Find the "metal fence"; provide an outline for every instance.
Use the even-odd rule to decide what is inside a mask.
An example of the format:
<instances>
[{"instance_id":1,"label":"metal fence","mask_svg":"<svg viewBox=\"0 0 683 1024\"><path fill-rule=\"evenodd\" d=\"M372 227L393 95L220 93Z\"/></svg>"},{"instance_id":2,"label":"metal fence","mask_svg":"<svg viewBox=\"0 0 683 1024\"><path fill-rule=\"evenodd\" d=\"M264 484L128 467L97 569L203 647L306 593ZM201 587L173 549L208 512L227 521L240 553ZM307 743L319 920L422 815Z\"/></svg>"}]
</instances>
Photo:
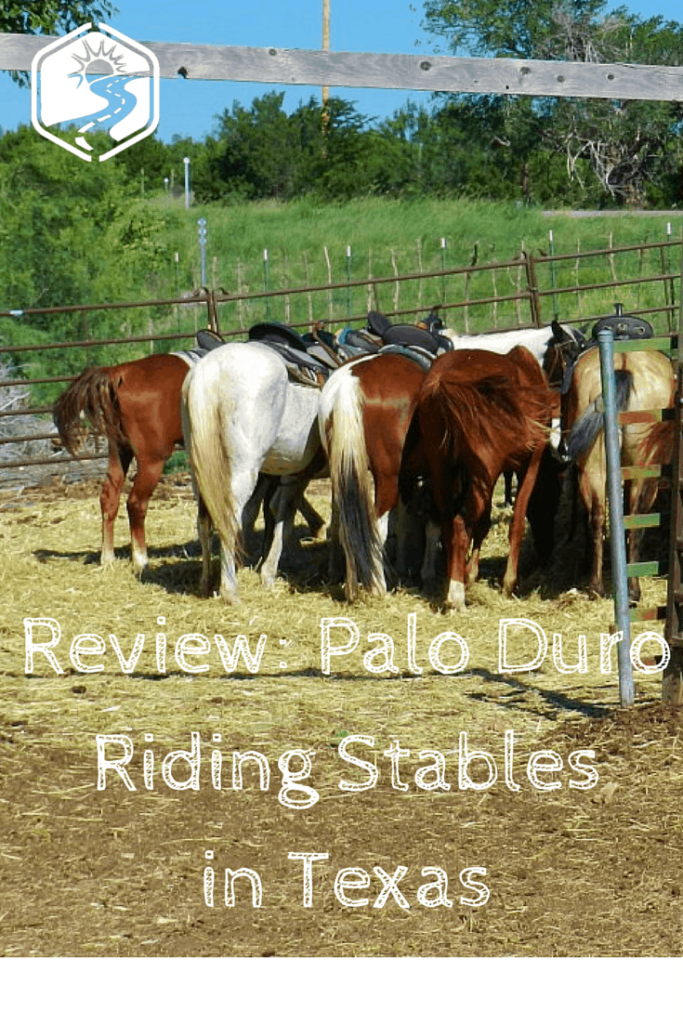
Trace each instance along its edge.
<instances>
[{"instance_id":1,"label":"metal fence","mask_svg":"<svg viewBox=\"0 0 683 1024\"><path fill-rule=\"evenodd\" d=\"M83 354L80 369L92 364L109 365L152 353L191 347L197 327L209 326L231 340L245 337L244 324L266 319L284 321L301 330L322 319L332 328L363 323L369 309L376 309L403 320L415 320L431 307L438 306L445 323L464 334L538 326L557 318L580 326L612 311L615 302L621 303L628 312L651 320L657 336L671 334L680 314L680 271L681 241L665 241L562 254L523 254L512 260L424 272L354 279L302 287L240 293L203 289L184 297L133 302L0 311L0 365L4 365L4 379L0 379L0 477L23 466L49 466L59 475L73 458L25 451L18 455L18 446L48 441L55 434L47 417L57 394L78 374L74 372L26 373L25 360L51 364ZM96 336L96 313L146 309L159 318L159 330L123 336ZM88 330L80 340L35 343L35 330L26 344L21 341L22 328L49 323L55 318L78 314ZM20 325L7 345L2 322ZM33 419L31 428L17 431L13 426L29 415ZM15 394L18 385L22 386L21 401L2 398ZM101 452L80 456L83 461L105 457Z\"/></svg>"}]
</instances>

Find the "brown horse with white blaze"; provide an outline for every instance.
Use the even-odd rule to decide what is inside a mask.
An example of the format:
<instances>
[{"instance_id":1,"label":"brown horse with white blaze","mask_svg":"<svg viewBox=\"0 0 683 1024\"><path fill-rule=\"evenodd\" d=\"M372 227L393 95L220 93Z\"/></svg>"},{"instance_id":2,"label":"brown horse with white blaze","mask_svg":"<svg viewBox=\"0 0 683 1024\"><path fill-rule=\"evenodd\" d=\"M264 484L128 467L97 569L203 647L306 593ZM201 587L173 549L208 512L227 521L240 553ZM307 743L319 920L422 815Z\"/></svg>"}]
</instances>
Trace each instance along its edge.
<instances>
[{"instance_id":1,"label":"brown horse with white blaze","mask_svg":"<svg viewBox=\"0 0 683 1024\"><path fill-rule=\"evenodd\" d=\"M449 352L434 363L421 386L416 411L417 429L411 429L404 456L404 465L410 465L417 444L421 444L431 480L433 506L438 515L446 556L448 585L445 606L459 611L465 608L465 584L477 580L481 546L490 528L493 493L497 479L504 470L514 470L521 478L509 531L510 549L503 584L504 593L511 594L517 582L519 554L527 509L548 440L553 409L558 403L536 359L525 348L517 347L505 355L477 350ZM410 483L402 472L402 488Z\"/></svg>"}]
</instances>

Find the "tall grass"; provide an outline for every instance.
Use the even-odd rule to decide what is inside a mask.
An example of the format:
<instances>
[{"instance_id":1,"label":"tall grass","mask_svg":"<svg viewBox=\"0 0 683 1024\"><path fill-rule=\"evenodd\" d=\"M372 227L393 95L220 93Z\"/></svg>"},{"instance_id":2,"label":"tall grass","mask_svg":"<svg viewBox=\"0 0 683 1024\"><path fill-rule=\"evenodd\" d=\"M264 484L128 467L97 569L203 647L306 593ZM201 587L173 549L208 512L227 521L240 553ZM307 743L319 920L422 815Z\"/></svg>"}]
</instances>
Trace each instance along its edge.
<instances>
[{"instance_id":1,"label":"tall grass","mask_svg":"<svg viewBox=\"0 0 683 1024\"><path fill-rule=\"evenodd\" d=\"M265 202L228 206L198 206L186 211L164 197L167 226L164 241L168 250L179 254L179 262L156 278L163 295L200 286L197 220L203 216L208 223L207 286L246 296L241 303L221 305L221 325L224 330L242 330L263 318L299 323L321 318L342 324L374 307L389 312L514 292L525 283L518 270L507 270L492 274L473 274L469 279L404 282L319 292L309 296L249 299L253 293L376 278L512 260L524 250L537 255L549 253L551 230L555 254L568 254L666 240L668 223L674 240L681 237L682 215L631 213L574 217L570 210L547 214L530 207L465 200L428 200L400 201L372 198L334 205L303 201L285 204ZM541 268L540 288L573 288L678 269L678 257L670 267L662 265L662 254L657 251L558 263L553 274L550 267ZM545 320L558 314L571 320L603 314L618 300L631 309L666 304L661 282L646 292L643 287L621 288L543 300ZM528 310L504 304L478 312L457 311L451 325L463 330L501 329L529 319ZM183 320L191 327L192 313Z\"/></svg>"}]
</instances>

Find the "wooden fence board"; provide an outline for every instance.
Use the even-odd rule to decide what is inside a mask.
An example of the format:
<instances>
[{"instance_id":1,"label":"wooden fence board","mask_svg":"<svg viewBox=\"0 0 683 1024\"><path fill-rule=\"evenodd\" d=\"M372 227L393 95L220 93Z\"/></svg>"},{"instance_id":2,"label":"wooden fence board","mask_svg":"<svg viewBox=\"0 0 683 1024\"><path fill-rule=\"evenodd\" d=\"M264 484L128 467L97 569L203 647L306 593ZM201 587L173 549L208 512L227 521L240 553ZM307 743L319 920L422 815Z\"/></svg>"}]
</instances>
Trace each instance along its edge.
<instances>
[{"instance_id":1,"label":"wooden fence board","mask_svg":"<svg viewBox=\"0 0 683 1024\"><path fill-rule=\"evenodd\" d=\"M683 71L680 67L521 60L299 50L267 48L218 46L200 44L141 41L158 57L161 77L186 79L317 85L472 93L516 94L534 96L590 97L622 99L679 100L683 97ZM34 56L42 48L59 37L0 33L0 70L29 71Z\"/></svg>"}]
</instances>

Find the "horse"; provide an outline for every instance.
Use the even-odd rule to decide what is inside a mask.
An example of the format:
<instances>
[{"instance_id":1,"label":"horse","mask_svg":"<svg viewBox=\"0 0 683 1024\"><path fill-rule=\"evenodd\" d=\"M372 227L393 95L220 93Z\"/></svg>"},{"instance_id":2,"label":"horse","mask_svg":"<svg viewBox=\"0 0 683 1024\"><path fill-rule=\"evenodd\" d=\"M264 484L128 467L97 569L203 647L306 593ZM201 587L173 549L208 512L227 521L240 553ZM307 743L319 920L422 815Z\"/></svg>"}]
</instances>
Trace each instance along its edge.
<instances>
[{"instance_id":1,"label":"horse","mask_svg":"<svg viewBox=\"0 0 683 1024\"><path fill-rule=\"evenodd\" d=\"M319 415L320 434L328 459L335 512L339 517L339 537L346 557L347 577L347 600L355 600L360 585L375 595L386 594L383 552L388 530L388 516L398 501L398 474L404 441L415 407L418 393L426 372L424 367L401 353L387 352L360 358L335 371L323 389L320 400Z\"/></svg>"},{"instance_id":2,"label":"horse","mask_svg":"<svg viewBox=\"0 0 683 1024\"><path fill-rule=\"evenodd\" d=\"M290 523L305 487L313 476L324 471L325 462L320 443L317 416L320 392L317 388L290 382L285 362L273 349L255 340L245 344L225 345L202 358L187 377L181 391L181 421L198 503L198 532L202 549L202 592L208 596L210 580L210 534L212 525L221 539L221 596L227 604L238 603L235 565L240 554L240 536L243 513L261 473L281 478L274 513L274 536L270 551L260 569L263 586L272 586L280 556L285 525Z\"/></svg>"},{"instance_id":3,"label":"horse","mask_svg":"<svg viewBox=\"0 0 683 1024\"><path fill-rule=\"evenodd\" d=\"M145 521L149 502L162 474L164 466L176 447L183 444L180 405L181 387L197 352L211 346L211 332L199 331L198 336L199 350L187 353L157 354L111 367L91 367L82 372L56 401L53 410L53 418L63 446L74 456L80 451L91 429L105 437L108 447L108 465L100 496L102 524L101 565L106 566L114 562L114 523L118 512L123 485L134 456L137 467L127 505L131 537L131 560L136 571L141 574L148 561L145 531ZM301 511L314 532L320 529L323 520L302 496ZM258 512L258 501L251 513L254 521ZM267 502L264 507L268 528Z\"/></svg>"},{"instance_id":4,"label":"horse","mask_svg":"<svg viewBox=\"0 0 683 1024\"><path fill-rule=\"evenodd\" d=\"M589 592L604 597L603 568L603 536L605 521L606 465L599 350L594 348L581 355L577 362L564 400L563 429L568 459L578 467L580 496L587 513L592 534L592 557ZM671 359L661 351L651 351L615 353L614 362L618 410L631 412L669 408L674 405L675 375ZM661 462L663 449L670 448L673 440L672 423L628 423L620 426L620 458L622 466L646 466ZM647 513L655 502L659 482L656 478L627 480L625 491L626 503L631 513ZM641 531L629 530L629 562L637 561ZM636 577L629 580L629 599L634 604L640 599L640 584Z\"/></svg>"},{"instance_id":5,"label":"horse","mask_svg":"<svg viewBox=\"0 0 683 1024\"><path fill-rule=\"evenodd\" d=\"M505 355L474 349L455 350L436 360L420 387L414 421L404 453L401 487L404 498L411 483L406 467L414 466L417 450L429 471L434 512L438 518L446 556L448 582L445 607L459 611L465 608L465 584L477 580L481 546L490 528L493 492L497 479L504 470L514 470L521 479L509 531L510 549L502 589L509 596L517 584L519 555L526 513L549 437L553 408L557 401L535 356L519 345Z\"/></svg>"},{"instance_id":6,"label":"horse","mask_svg":"<svg viewBox=\"0 0 683 1024\"><path fill-rule=\"evenodd\" d=\"M361 358L337 370L323 388L319 414L320 435L328 455L332 485L333 507L338 511L341 540L346 556L347 580L347 599L354 601L360 585L376 595L386 593L386 585L383 549L388 527L388 514L398 503L401 456L419 390L429 365L411 363L404 356L385 351ZM464 351L471 349L494 350L499 347L510 350L512 337L516 334L540 365L546 365L559 385L564 368L585 344L582 332L553 323L550 327L539 330L510 332L500 335L459 336L442 328L439 332ZM534 517L535 535L540 538L541 529L545 530L546 538L540 541L542 558L552 546L552 519L544 508ZM405 520L402 507L399 519L399 573L405 569ZM546 467L549 484L560 494L549 459ZM434 548L435 530L428 531L428 548ZM428 553L425 565L433 563ZM369 468L373 482L365 476Z\"/></svg>"},{"instance_id":7,"label":"horse","mask_svg":"<svg viewBox=\"0 0 683 1024\"><path fill-rule=\"evenodd\" d=\"M102 524L101 565L114 562L114 523L119 507L122 487L134 456L137 462L137 470L127 504L131 538L131 559L136 572L141 573L148 561L144 526L148 504L163 471L164 465L183 438L180 415L180 392L189 367L182 357L172 354L157 354L116 366L88 368L75 379L54 405L53 418L64 447L74 456L80 451L89 432L88 422L97 433L104 435L108 445L108 466L100 497Z\"/></svg>"}]
</instances>

